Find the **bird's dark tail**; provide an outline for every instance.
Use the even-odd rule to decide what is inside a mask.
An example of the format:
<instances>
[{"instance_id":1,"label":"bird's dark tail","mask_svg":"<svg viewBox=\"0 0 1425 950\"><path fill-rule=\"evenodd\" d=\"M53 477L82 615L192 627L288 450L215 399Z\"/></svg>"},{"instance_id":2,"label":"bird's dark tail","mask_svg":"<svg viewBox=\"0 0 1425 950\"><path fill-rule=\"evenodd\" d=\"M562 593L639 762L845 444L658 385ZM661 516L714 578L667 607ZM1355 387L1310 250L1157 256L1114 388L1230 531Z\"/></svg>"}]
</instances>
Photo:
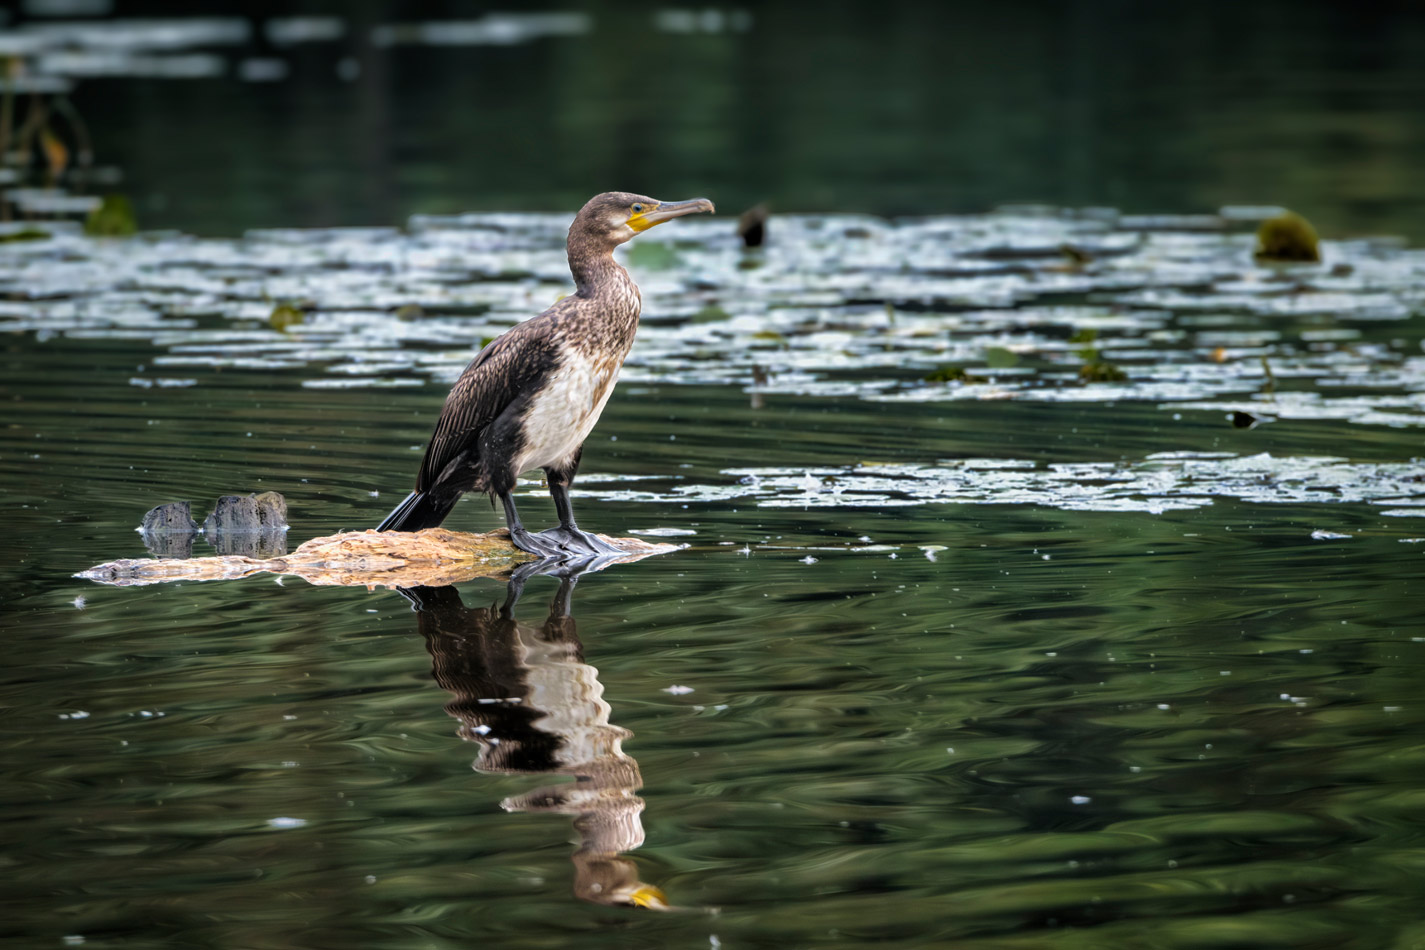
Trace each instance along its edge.
<instances>
[{"instance_id":1,"label":"bird's dark tail","mask_svg":"<svg viewBox=\"0 0 1425 950\"><path fill-rule=\"evenodd\" d=\"M406 497L383 521L378 527L377 531L416 531L426 528L439 526L453 508L459 498L458 494L448 498L437 497L427 492L415 491Z\"/></svg>"}]
</instances>

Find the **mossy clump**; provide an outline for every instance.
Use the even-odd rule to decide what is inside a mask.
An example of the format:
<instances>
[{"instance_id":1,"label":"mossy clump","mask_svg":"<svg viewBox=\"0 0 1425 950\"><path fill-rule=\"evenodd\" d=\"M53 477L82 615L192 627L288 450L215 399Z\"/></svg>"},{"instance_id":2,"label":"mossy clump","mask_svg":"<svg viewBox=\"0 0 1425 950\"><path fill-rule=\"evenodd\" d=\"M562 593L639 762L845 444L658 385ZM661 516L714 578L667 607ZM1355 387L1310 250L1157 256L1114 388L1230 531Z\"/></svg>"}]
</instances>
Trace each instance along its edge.
<instances>
[{"instance_id":1,"label":"mossy clump","mask_svg":"<svg viewBox=\"0 0 1425 950\"><path fill-rule=\"evenodd\" d=\"M729 319L731 315L727 310L714 304L710 304L703 307L691 316L691 322L698 323L716 322Z\"/></svg>"},{"instance_id":2,"label":"mossy clump","mask_svg":"<svg viewBox=\"0 0 1425 950\"><path fill-rule=\"evenodd\" d=\"M1115 382L1127 379L1127 374L1117 365L1104 360L1096 344L1098 340L1098 332L1096 328L1081 328L1069 337L1069 343L1083 345L1074 352L1084 362L1079 371L1079 378L1085 382Z\"/></svg>"},{"instance_id":3,"label":"mossy clump","mask_svg":"<svg viewBox=\"0 0 1425 950\"><path fill-rule=\"evenodd\" d=\"M1263 221L1258 230L1258 242L1254 256L1257 261L1270 262L1317 262L1321 261L1318 235L1314 228L1304 217L1289 211Z\"/></svg>"},{"instance_id":4,"label":"mossy clump","mask_svg":"<svg viewBox=\"0 0 1425 950\"><path fill-rule=\"evenodd\" d=\"M127 196L120 194L110 194L103 197L101 203L90 212L85 222L84 230L86 234L96 237L122 237L134 235L138 229L136 215L131 202Z\"/></svg>"},{"instance_id":5,"label":"mossy clump","mask_svg":"<svg viewBox=\"0 0 1425 950\"><path fill-rule=\"evenodd\" d=\"M1080 367L1079 374L1080 379L1085 382L1116 382L1126 380L1128 375L1117 365L1100 360L1084 364Z\"/></svg>"},{"instance_id":6,"label":"mossy clump","mask_svg":"<svg viewBox=\"0 0 1425 950\"><path fill-rule=\"evenodd\" d=\"M53 237L51 233L37 228L26 227L18 230L8 231L0 234L0 243L14 243L43 240Z\"/></svg>"},{"instance_id":7,"label":"mossy clump","mask_svg":"<svg viewBox=\"0 0 1425 950\"><path fill-rule=\"evenodd\" d=\"M923 381L937 383L948 383L953 382L967 384L974 384L983 383L987 381L984 377L976 376L968 372L962 367L946 365L937 368L924 376Z\"/></svg>"},{"instance_id":8,"label":"mossy clump","mask_svg":"<svg viewBox=\"0 0 1425 950\"><path fill-rule=\"evenodd\" d=\"M751 334L751 339L756 341L763 342L772 343L782 348L789 348L789 344L785 335L775 330L766 329L757 331Z\"/></svg>"},{"instance_id":9,"label":"mossy clump","mask_svg":"<svg viewBox=\"0 0 1425 950\"><path fill-rule=\"evenodd\" d=\"M1080 328L1070 336L1068 342L1072 344L1077 344L1081 347L1075 351L1080 358L1090 362L1097 360L1098 356L1098 349L1096 345L1098 338L1098 330L1094 328Z\"/></svg>"},{"instance_id":10,"label":"mossy clump","mask_svg":"<svg viewBox=\"0 0 1425 950\"><path fill-rule=\"evenodd\" d=\"M268 321L273 328L281 332L286 332L290 327L302 324L305 318L305 311L290 303L283 302L276 305L269 316Z\"/></svg>"}]
</instances>

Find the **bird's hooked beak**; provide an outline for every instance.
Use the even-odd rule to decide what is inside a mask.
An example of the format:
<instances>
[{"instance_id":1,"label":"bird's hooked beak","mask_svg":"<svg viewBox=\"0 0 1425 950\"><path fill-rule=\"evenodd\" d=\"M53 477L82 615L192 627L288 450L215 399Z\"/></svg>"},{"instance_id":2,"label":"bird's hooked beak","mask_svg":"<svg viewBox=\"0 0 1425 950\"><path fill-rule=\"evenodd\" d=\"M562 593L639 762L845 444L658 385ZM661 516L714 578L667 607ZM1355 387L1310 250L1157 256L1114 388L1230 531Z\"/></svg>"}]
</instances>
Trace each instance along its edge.
<instances>
[{"instance_id":1,"label":"bird's hooked beak","mask_svg":"<svg viewBox=\"0 0 1425 950\"><path fill-rule=\"evenodd\" d=\"M715 213L714 203L704 197L678 202L661 202L651 208L631 215L626 224L636 232L642 232L656 225L678 217L701 212Z\"/></svg>"}]
</instances>

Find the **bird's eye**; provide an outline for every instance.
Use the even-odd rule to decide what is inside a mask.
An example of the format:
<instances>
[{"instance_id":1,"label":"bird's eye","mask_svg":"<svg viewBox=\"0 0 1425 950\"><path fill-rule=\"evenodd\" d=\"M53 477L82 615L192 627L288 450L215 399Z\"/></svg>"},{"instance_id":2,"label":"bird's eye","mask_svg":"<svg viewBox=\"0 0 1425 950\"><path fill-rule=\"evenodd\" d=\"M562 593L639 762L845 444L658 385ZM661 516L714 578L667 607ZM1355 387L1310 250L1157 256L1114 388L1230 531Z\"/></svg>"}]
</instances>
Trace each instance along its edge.
<instances>
[{"instance_id":1,"label":"bird's eye","mask_svg":"<svg viewBox=\"0 0 1425 950\"><path fill-rule=\"evenodd\" d=\"M634 203L632 206L632 211L635 213L640 213L644 210L642 203Z\"/></svg>"}]
</instances>

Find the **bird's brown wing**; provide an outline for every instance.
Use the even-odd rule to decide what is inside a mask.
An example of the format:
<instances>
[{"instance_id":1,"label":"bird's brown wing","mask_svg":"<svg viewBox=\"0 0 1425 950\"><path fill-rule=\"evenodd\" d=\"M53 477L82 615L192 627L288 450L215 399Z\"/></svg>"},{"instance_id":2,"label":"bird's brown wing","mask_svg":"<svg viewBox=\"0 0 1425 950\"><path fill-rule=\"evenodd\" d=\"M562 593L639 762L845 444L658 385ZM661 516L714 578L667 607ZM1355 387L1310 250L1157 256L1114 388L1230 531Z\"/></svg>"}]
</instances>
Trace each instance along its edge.
<instances>
[{"instance_id":1,"label":"bird's brown wing","mask_svg":"<svg viewBox=\"0 0 1425 950\"><path fill-rule=\"evenodd\" d=\"M416 485L417 491L429 491L440 483L444 474L449 479L456 473L478 470L478 447L481 433L514 403L528 396L557 369L560 351L557 339L550 331L554 322L541 319L542 315L511 329L484 347L465 369L448 394L422 464ZM463 457L464 461L450 474L445 470Z\"/></svg>"}]
</instances>

